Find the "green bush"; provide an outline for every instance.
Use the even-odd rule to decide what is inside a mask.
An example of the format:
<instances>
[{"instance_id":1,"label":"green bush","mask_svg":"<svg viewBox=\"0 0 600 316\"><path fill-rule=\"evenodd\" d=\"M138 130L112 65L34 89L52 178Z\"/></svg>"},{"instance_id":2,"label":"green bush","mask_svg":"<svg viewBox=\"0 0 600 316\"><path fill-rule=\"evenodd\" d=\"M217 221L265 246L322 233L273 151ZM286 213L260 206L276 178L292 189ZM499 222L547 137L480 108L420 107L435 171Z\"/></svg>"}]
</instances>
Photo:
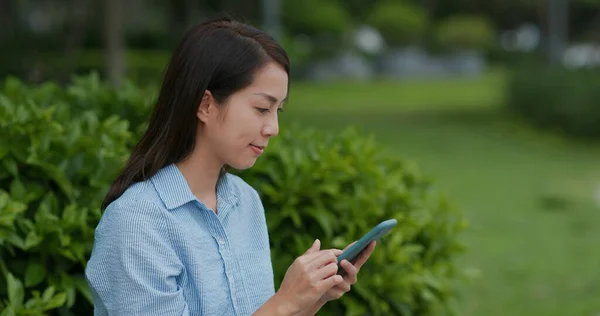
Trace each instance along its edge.
<instances>
[{"instance_id":1,"label":"green bush","mask_svg":"<svg viewBox=\"0 0 600 316\"><path fill-rule=\"evenodd\" d=\"M509 110L530 122L535 126L545 130L550 130L577 138L596 138L600 136L600 73L596 70L571 70L555 67L522 67L512 73L507 86L507 101L506 105Z\"/></svg>"},{"instance_id":2,"label":"green bush","mask_svg":"<svg viewBox=\"0 0 600 316\"><path fill-rule=\"evenodd\" d=\"M96 116L100 119L116 116L127 120L137 136L142 134L153 101L156 95L156 90L149 88L141 88L126 80L119 89L112 89L109 83L102 81L96 72L86 76L73 76L70 84L63 88L53 82L47 82L37 86L28 86L13 78L7 79L1 92L12 104L33 103L33 106L40 106L44 108L51 106L56 106L63 112L59 118L61 122L71 117L79 117L85 113Z\"/></svg>"},{"instance_id":3,"label":"green bush","mask_svg":"<svg viewBox=\"0 0 600 316\"><path fill-rule=\"evenodd\" d=\"M0 284L0 310L4 310L6 315L42 315L45 311L61 307L65 309L75 308L76 301L85 311L77 311L75 315L89 315L91 297L82 271L92 250L94 229L100 217L100 202L116 172L124 162L132 136L128 122L116 116L100 118L98 113L103 111L76 106L78 98L67 98L68 92L63 93L52 83L35 88L27 88L17 80L9 79L4 83L0 97L0 214L0 253L2 273ZM78 85L72 85L66 89L76 89ZM118 102L114 99L108 102Z\"/></svg>"},{"instance_id":4,"label":"green bush","mask_svg":"<svg viewBox=\"0 0 600 316\"><path fill-rule=\"evenodd\" d=\"M103 196L136 139L149 105L147 92L132 85L122 91L114 91L91 76L77 78L64 89L50 83L31 88L14 79L6 80L0 91L0 260L0 310L6 310L2 315L90 315L92 307L89 289L82 273L92 249L94 229L101 215L99 207ZM291 127L273 140L269 149L255 167L238 173L261 193L266 210L272 245L273 262L277 285L295 257L305 251L315 238L321 239L323 247L342 248L365 233L379 221L394 217L400 224L381 241L371 259L363 268L359 284L340 300L326 305L324 314L349 315L392 315L435 314L439 309L448 310L454 297L453 284L458 272L452 261L462 248L456 236L464 227L464 218L436 192L435 187L417 172L414 167L382 152L374 141L350 130L340 135L328 136L315 131Z\"/></svg>"},{"instance_id":5,"label":"green bush","mask_svg":"<svg viewBox=\"0 0 600 316\"><path fill-rule=\"evenodd\" d=\"M269 149L253 168L244 171L240 174L261 193L266 210L272 245L273 261L276 277L276 284L280 284L286 270L297 255L309 247L316 237L320 239L323 247L335 247L341 249L361 236L382 220L396 218L400 224L381 240L371 258L361 271L362 276L351 292L338 301L327 304L323 314L342 315L420 315L432 314L435 308L446 307L453 294L451 283L457 272L451 260L462 249L455 236L464 226L464 219L444 199L439 197L433 185L417 172L413 166L385 153L372 138L366 138L356 131L349 129L339 135L327 136L315 131L300 132L300 128L290 128L270 142Z\"/></svg>"}]
</instances>

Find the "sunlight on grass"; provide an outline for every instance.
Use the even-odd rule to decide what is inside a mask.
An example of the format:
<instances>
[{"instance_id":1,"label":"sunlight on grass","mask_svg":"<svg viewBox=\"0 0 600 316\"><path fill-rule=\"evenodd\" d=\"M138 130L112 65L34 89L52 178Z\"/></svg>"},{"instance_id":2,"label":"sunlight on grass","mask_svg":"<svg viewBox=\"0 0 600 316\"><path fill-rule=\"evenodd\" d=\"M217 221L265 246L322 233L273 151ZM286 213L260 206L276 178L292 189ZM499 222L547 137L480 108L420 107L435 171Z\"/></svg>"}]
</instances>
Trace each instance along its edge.
<instances>
[{"instance_id":1,"label":"sunlight on grass","mask_svg":"<svg viewBox=\"0 0 600 316\"><path fill-rule=\"evenodd\" d=\"M351 82L317 83L291 82L289 109L303 108L319 109L325 111L366 111L381 110L394 111L412 109L428 109L441 107L452 108L476 108L499 105L502 101L502 90L504 71L495 71L478 78L468 78L435 80L403 81Z\"/></svg>"}]
</instances>

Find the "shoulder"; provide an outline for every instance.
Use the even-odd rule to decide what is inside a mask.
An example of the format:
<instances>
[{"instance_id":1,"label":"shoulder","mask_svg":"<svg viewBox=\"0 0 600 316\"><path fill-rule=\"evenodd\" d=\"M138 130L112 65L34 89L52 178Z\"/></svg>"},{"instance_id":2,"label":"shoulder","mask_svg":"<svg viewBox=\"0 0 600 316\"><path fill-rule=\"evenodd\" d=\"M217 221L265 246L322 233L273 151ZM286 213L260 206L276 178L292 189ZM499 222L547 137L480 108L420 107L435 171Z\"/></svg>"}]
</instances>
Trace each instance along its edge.
<instances>
[{"instance_id":1,"label":"shoulder","mask_svg":"<svg viewBox=\"0 0 600 316\"><path fill-rule=\"evenodd\" d=\"M144 230L149 231L157 231L164 227L164 223L167 210L161 202L158 196L152 185L146 181L133 184L117 199L108 205L101 217L96 233L100 234L120 232L123 233L140 231Z\"/></svg>"}]
</instances>

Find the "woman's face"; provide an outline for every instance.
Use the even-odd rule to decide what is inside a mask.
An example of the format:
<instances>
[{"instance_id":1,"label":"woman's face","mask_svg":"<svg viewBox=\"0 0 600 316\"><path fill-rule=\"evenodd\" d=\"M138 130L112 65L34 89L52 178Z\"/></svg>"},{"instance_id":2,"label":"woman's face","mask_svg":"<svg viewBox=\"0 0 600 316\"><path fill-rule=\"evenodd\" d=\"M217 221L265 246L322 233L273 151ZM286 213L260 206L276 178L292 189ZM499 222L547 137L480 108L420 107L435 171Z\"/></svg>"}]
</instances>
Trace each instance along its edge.
<instances>
[{"instance_id":1,"label":"woman's face","mask_svg":"<svg viewBox=\"0 0 600 316\"><path fill-rule=\"evenodd\" d=\"M201 114L199 109L199 118L203 121L202 142L209 146L209 150L220 164L225 164L239 170L246 169L254 165L257 159L267 147L270 138L277 135L279 131L278 120L278 113L282 106L283 101L287 98L288 76L284 69L276 63L272 62L258 70L251 85L231 95L224 107L212 107L208 113Z\"/></svg>"}]
</instances>

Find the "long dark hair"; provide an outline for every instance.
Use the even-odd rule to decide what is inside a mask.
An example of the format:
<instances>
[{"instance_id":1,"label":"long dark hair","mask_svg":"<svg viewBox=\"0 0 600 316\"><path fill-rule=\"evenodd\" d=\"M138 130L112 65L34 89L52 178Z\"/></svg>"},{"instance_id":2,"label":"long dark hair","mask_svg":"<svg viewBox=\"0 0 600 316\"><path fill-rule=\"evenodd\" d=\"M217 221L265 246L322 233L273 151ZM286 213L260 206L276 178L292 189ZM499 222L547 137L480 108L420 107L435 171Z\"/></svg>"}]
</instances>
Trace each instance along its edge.
<instances>
[{"instance_id":1,"label":"long dark hair","mask_svg":"<svg viewBox=\"0 0 600 316\"><path fill-rule=\"evenodd\" d=\"M272 37L252 26L235 21L229 18L218 18L200 24L190 29L182 39L173 53L165 72L161 88L146 131L133 150L123 170L112 184L102 203L102 210L123 194L131 184L148 179L161 169L169 164L181 161L191 153L194 147L198 122L196 112L205 90L209 90L219 104L224 104L231 94L250 85L257 70L269 62L274 61L284 68L289 77L290 65L287 53Z\"/></svg>"}]
</instances>

